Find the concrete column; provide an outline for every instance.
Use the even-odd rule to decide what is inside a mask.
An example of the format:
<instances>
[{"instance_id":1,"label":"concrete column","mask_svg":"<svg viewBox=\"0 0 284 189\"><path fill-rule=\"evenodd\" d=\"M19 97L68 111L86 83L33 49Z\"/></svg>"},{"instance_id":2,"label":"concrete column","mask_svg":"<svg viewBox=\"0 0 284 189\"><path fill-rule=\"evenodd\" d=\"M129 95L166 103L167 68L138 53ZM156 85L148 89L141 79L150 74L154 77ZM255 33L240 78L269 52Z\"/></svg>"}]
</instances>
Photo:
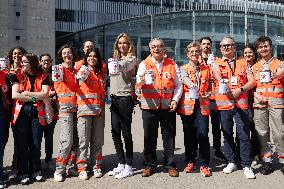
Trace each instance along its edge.
<instances>
[{"instance_id":1,"label":"concrete column","mask_svg":"<svg viewBox=\"0 0 284 189\"><path fill-rule=\"evenodd\" d=\"M137 50L136 54L138 59L141 59L141 37L138 37L137 40L137 44L136 49L137 47L136 52Z\"/></svg>"},{"instance_id":2,"label":"concrete column","mask_svg":"<svg viewBox=\"0 0 284 189\"><path fill-rule=\"evenodd\" d=\"M175 48L175 58L176 60L180 60L181 59L180 54L180 39L176 39Z\"/></svg>"}]
</instances>

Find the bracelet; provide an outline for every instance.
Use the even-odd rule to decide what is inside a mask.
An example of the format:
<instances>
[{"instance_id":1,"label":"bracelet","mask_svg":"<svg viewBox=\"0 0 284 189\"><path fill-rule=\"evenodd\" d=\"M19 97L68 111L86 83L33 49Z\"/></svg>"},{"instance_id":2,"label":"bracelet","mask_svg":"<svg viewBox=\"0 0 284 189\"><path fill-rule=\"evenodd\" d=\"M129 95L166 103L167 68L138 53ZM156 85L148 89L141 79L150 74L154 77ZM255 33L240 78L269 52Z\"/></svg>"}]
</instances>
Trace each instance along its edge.
<instances>
[{"instance_id":1,"label":"bracelet","mask_svg":"<svg viewBox=\"0 0 284 189\"><path fill-rule=\"evenodd\" d=\"M36 98L35 97L31 97L33 103L37 102L36 101Z\"/></svg>"}]
</instances>

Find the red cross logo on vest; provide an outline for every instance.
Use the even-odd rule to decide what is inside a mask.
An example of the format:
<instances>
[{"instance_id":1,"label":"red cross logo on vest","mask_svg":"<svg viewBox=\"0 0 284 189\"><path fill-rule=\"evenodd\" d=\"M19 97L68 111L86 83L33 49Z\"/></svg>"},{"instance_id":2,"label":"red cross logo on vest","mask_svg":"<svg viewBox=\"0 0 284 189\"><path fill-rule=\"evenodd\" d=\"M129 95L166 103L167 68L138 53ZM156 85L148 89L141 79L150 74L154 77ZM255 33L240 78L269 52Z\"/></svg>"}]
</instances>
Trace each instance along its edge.
<instances>
[{"instance_id":1,"label":"red cross logo on vest","mask_svg":"<svg viewBox=\"0 0 284 189\"><path fill-rule=\"evenodd\" d=\"M81 70L80 73L81 77L82 76L87 72L85 70Z\"/></svg>"},{"instance_id":2,"label":"red cross logo on vest","mask_svg":"<svg viewBox=\"0 0 284 189\"><path fill-rule=\"evenodd\" d=\"M57 79L61 76L57 73L53 75L55 76L54 77Z\"/></svg>"},{"instance_id":3,"label":"red cross logo on vest","mask_svg":"<svg viewBox=\"0 0 284 189\"><path fill-rule=\"evenodd\" d=\"M171 74L169 72L165 72L163 75L164 78L166 79L170 79L171 78Z\"/></svg>"}]
</instances>

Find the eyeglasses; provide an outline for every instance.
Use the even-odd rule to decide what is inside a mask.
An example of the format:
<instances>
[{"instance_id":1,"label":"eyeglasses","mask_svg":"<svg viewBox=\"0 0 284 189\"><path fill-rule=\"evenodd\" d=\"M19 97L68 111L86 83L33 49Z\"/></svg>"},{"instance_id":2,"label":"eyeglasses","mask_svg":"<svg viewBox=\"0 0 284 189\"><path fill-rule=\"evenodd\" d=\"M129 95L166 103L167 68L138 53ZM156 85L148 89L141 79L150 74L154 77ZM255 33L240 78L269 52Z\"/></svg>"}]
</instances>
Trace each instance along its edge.
<instances>
[{"instance_id":1,"label":"eyeglasses","mask_svg":"<svg viewBox=\"0 0 284 189\"><path fill-rule=\"evenodd\" d=\"M231 48L235 46L235 44L224 44L220 46L224 49Z\"/></svg>"},{"instance_id":2,"label":"eyeglasses","mask_svg":"<svg viewBox=\"0 0 284 189\"><path fill-rule=\"evenodd\" d=\"M196 53L194 54L199 54L201 52L197 50L191 50L193 51L188 51L188 53L192 54Z\"/></svg>"},{"instance_id":3,"label":"eyeglasses","mask_svg":"<svg viewBox=\"0 0 284 189\"><path fill-rule=\"evenodd\" d=\"M155 49L155 48L159 49L163 49L164 47L164 45L154 45L150 46L151 49Z\"/></svg>"}]
</instances>

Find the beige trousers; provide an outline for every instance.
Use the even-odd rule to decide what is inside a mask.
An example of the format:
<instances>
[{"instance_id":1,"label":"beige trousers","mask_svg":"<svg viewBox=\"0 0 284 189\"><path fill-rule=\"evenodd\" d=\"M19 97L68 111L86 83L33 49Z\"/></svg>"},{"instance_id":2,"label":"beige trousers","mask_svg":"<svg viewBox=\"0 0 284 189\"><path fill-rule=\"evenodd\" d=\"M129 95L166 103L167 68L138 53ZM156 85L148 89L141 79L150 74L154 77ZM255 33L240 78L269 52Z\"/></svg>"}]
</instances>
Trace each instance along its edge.
<instances>
[{"instance_id":1,"label":"beige trousers","mask_svg":"<svg viewBox=\"0 0 284 189\"><path fill-rule=\"evenodd\" d=\"M264 162L271 162L273 158L271 158L273 153L271 147L271 141L275 145L275 149L278 154L279 160L280 163L284 163L284 109L277 109L269 107L264 107L266 108L255 109L254 112L254 118L255 126L257 133L260 146L260 156Z\"/></svg>"},{"instance_id":2,"label":"beige trousers","mask_svg":"<svg viewBox=\"0 0 284 189\"><path fill-rule=\"evenodd\" d=\"M92 116L82 116L78 118L78 122L77 126L78 130L79 146L77 153L77 160L78 172L83 171L85 171L87 167L87 157L89 144L90 144L91 164L95 164L97 156L101 153L102 153L102 147L104 143L104 111L102 108L102 111L100 115Z\"/></svg>"}]
</instances>

